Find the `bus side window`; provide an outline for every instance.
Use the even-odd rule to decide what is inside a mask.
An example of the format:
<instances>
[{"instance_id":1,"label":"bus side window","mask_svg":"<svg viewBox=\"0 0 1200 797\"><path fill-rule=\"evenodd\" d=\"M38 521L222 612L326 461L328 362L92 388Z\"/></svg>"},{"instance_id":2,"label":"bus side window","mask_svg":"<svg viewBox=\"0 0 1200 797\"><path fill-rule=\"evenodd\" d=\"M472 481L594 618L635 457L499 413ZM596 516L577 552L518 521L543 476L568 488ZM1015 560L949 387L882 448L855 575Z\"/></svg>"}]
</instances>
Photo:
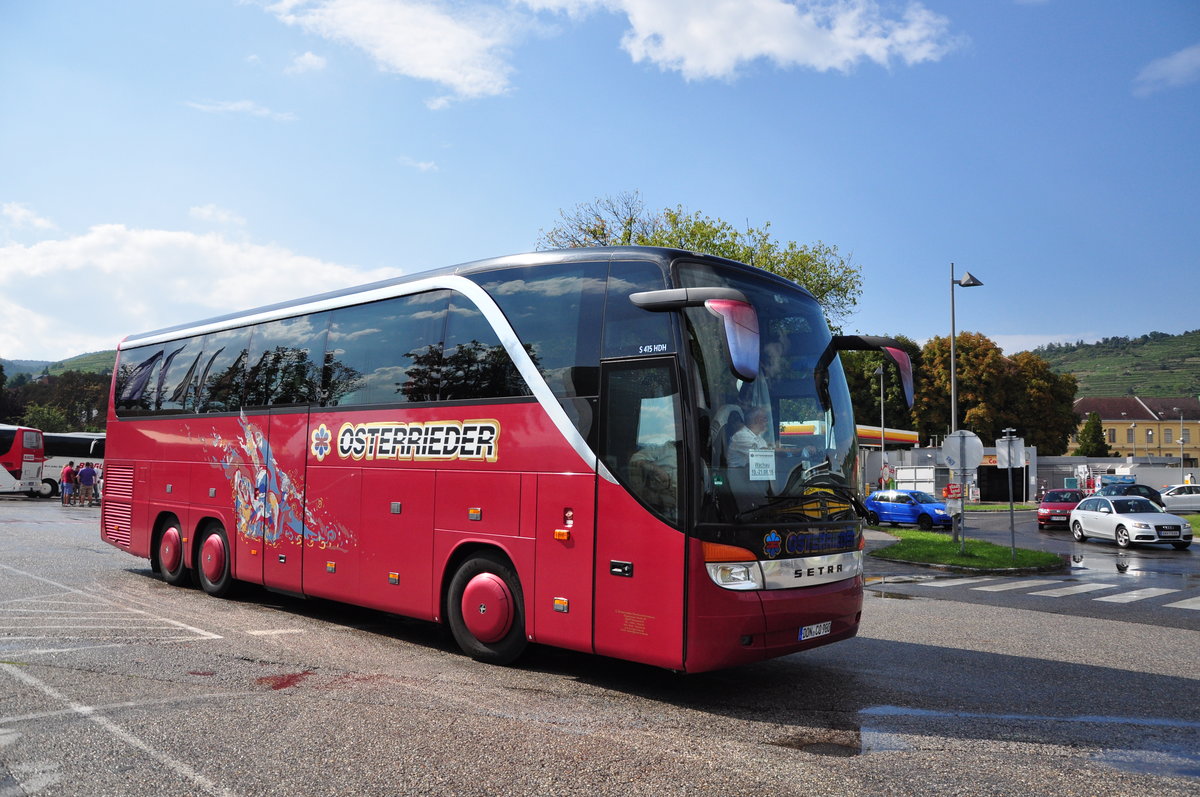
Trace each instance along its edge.
<instances>
[{"instance_id":1,"label":"bus side window","mask_svg":"<svg viewBox=\"0 0 1200 797\"><path fill-rule=\"evenodd\" d=\"M606 369L606 394L602 456L624 485L639 499L665 520L673 524L678 523L680 502L679 473L681 446L681 417L678 391L670 364L660 362L656 364L637 363L629 367L614 365Z\"/></svg>"},{"instance_id":2,"label":"bus side window","mask_svg":"<svg viewBox=\"0 0 1200 797\"><path fill-rule=\"evenodd\" d=\"M534 361L556 397L596 396L598 392L599 351L600 341L596 331L600 326L608 268L607 263L583 262L520 268L508 268L479 275L479 281L501 308L510 324L529 349Z\"/></svg>"},{"instance_id":3,"label":"bus side window","mask_svg":"<svg viewBox=\"0 0 1200 797\"><path fill-rule=\"evenodd\" d=\"M453 294L450 305L442 361L439 399L444 400L495 398L529 396L531 392L488 321L473 303L462 295Z\"/></svg>"},{"instance_id":4,"label":"bus side window","mask_svg":"<svg viewBox=\"0 0 1200 797\"><path fill-rule=\"evenodd\" d=\"M324 361L324 405L335 406L436 401L440 373L441 345L449 292L437 290L339 309L333 312Z\"/></svg>"},{"instance_id":5,"label":"bus side window","mask_svg":"<svg viewBox=\"0 0 1200 797\"><path fill-rule=\"evenodd\" d=\"M663 289L666 285L663 273L657 265L642 260L611 263L605 308L603 354L604 358L656 355L672 353L676 350L671 324L673 313L653 312L636 307L628 298L631 293Z\"/></svg>"},{"instance_id":6,"label":"bus side window","mask_svg":"<svg viewBox=\"0 0 1200 797\"><path fill-rule=\"evenodd\" d=\"M235 328L205 335L201 369L197 377L197 412L212 413L237 411L241 407L245 377L244 369L248 355L250 327Z\"/></svg>"},{"instance_id":7,"label":"bus side window","mask_svg":"<svg viewBox=\"0 0 1200 797\"><path fill-rule=\"evenodd\" d=\"M155 407L156 411L166 413L178 413L193 410L195 403L193 382L202 357L201 346L203 341L201 337L170 342L166 345L163 366L159 377L160 387Z\"/></svg>"},{"instance_id":8,"label":"bus side window","mask_svg":"<svg viewBox=\"0 0 1200 797\"><path fill-rule=\"evenodd\" d=\"M123 415L145 414L154 408L164 353L163 344L156 344L121 351L119 360L115 391L116 412Z\"/></svg>"},{"instance_id":9,"label":"bus side window","mask_svg":"<svg viewBox=\"0 0 1200 797\"><path fill-rule=\"evenodd\" d=\"M322 359L329 314L321 313L259 324L254 327L251 337L243 405L249 407L258 407L274 405L318 403L319 399Z\"/></svg>"}]
</instances>

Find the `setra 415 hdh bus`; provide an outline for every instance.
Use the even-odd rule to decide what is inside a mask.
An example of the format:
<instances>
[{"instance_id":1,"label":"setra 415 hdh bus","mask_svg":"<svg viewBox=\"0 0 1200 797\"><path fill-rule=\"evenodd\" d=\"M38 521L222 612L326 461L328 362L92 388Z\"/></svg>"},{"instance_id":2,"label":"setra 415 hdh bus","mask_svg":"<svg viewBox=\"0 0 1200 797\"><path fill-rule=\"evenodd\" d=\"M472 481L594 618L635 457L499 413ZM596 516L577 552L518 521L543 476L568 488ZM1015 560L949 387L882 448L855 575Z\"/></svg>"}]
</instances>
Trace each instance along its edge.
<instances>
[{"instance_id":1,"label":"setra 415 hdh bus","mask_svg":"<svg viewBox=\"0 0 1200 797\"><path fill-rule=\"evenodd\" d=\"M102 539L150 562L170 585L196 581L216 597L244 581L291 594L321 597L446 624L465 653L485 662L510 663L533 641L693 673L783 655L854 636L862 601L862 534L855 484L857 449L853 413L837 350L883 347L900 366L911 401L911 371L906 355L890 339L832 335L817 301L797 284L744 264L684 251L633 247L542 252L474 262L132 336L120 344L108 415ZM781 424L798 422L804 433L780 436Z\"/></svg>"}]
</instances>

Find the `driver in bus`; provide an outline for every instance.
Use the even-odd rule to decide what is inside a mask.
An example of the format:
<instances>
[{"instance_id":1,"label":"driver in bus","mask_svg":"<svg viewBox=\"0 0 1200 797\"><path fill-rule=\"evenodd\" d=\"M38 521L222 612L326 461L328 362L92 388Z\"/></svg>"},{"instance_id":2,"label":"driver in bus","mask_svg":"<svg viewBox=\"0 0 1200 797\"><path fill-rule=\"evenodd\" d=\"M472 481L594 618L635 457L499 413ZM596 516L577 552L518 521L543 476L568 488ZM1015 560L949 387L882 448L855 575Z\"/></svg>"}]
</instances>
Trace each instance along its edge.
<instances>
[{"instance_id":1,"label":"driver in bus","mask_svg":"<svg viewBox=\"0 0 1200 797\"><path fill-rule=\"evenodd\" d=\"M756 449L773 449L772 444L768 442L765 436L769 423L769 415L766 409L760 406L750 408L747 414L745 426L737 431L732 437L729 444L728 459L729 466L734 468L749 466L749 451Z\"/></svg>"}]
</instances>

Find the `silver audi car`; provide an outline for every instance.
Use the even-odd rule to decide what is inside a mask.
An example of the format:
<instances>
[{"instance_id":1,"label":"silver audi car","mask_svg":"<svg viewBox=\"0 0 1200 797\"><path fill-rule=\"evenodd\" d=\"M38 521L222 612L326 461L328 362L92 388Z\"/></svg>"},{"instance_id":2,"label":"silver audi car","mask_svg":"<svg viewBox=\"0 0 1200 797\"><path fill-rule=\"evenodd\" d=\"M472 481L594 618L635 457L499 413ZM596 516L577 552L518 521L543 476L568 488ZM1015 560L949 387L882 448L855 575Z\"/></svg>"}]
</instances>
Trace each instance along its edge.
<instances>
[{"instance_id":1,"label":"silver audi car","mask_svg":"<svg viewBox=\"0 0 1200 797\"><path fill-rule=\"evenodd\" d=\"M1189 548L1193 537L1193 529L1186 519L1167 512L1148 499L1140 497L1106 496L1093 495L1084 499L1070 512L1070 526L1075 540L1082 542L1091 537L1114 540L1119 547L1127 548L1134 544L1147 543L1168 543L1178 550Z\"/></svg>"}]
</instances>

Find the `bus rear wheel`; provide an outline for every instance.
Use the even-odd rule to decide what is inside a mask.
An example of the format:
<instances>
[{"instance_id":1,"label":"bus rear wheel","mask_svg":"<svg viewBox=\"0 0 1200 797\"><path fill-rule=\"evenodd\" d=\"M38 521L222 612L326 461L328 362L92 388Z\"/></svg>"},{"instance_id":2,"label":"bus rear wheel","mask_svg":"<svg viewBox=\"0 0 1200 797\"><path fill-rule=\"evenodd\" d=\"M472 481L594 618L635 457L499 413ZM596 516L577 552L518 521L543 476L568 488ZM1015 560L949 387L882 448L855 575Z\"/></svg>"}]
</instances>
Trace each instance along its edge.
<instances>
[{"instance_id":1,"label":"bus rear wheel","mask_svg":"<svg viewBox=\"0 0 1200 797\"><path fill-rule=\"evenodd\" d=\"M169 517L164 520L158 539L157 552L158 568L165 582L173 586L182 586L188 580L189 572L185 563L183 542L178 520L173 517Z\"/></svg>"},{"instance_id":2,"label":"bus rear wheel","mask_svg":"<svg viewBox=\"0 0 1200 797\"><path fill-rule=\"evenodd\" d=\"M219 523L211 523L203 530L199 546L199 559L197 573L201 587L207 593L216 597L228 597L234 588L234 580L231 573L231 560L229 543L225 530Z\"/></svg>"},{"instance_id":3,"label":"bus rear wheel","mask_svg":"<svg viewBox=\"0 0 1200 797\"><path fill-rule=\"evenodd\" d=\"M523 596L520 583L511 565L499 555L482 552L466 560L454 574L449 589L447 608L448 623L455 640L464 653L479 661L500 665L508 664L516 660L526 648Z\"/></svg>"}]
</instances>

